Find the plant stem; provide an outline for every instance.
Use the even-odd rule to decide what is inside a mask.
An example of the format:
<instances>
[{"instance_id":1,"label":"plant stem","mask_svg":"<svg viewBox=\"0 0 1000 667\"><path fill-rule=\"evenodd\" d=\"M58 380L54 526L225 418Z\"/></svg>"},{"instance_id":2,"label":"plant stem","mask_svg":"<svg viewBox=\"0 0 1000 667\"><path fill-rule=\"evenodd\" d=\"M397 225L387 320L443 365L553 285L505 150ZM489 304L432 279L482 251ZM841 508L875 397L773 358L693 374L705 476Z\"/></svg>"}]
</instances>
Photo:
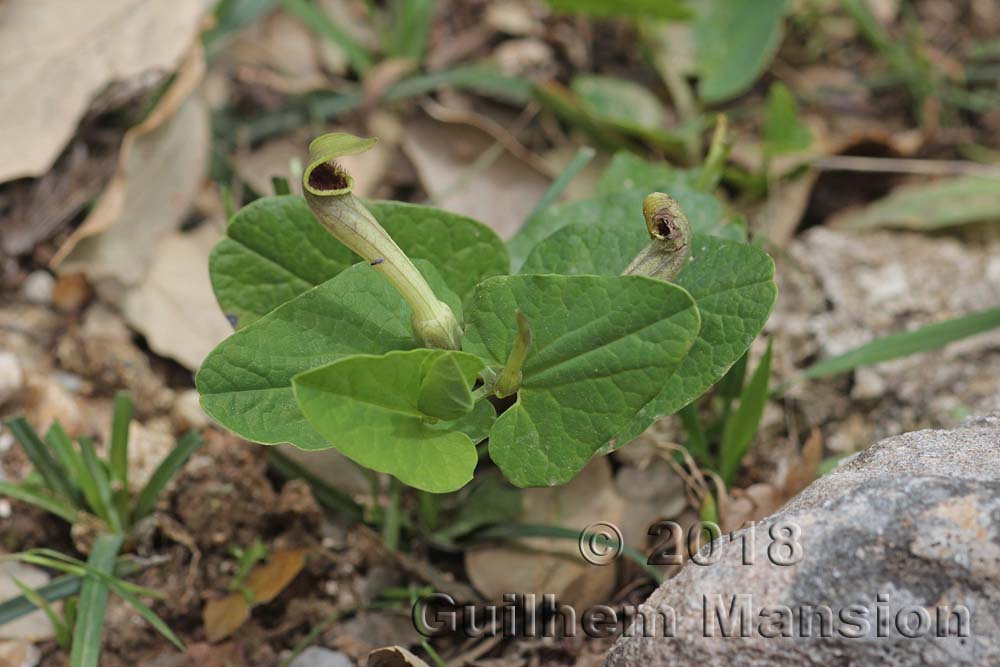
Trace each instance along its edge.
<instances>
[{"instance_id":1,"label":"plant stem","mask_svg":"<svg viewBox=\"0 0 1000 667\"><path fill-rule=\"evenodd\" d=\"M728 124L727 117L723 114L718 114L716 118L716 124L713 134L708 155L703 165L695 186L703 192L710 192L714 190L720 181L729 153L730 148L727 142L727 132Z\"/></svg>"},{"instance_id":2,"label":"plant stem","mask_svg":"<svg viewBox=\"0 0 1000 667\"><path fill-rule=\"evenodd\" d=\"M496 381L494 388L496 396L502 398L512 395L518 391L522 378L522 367L531 345L532 337L530 326L527 320L521 311L515 311L518 328L518 334L514 341L513 346L507 360Z\"/></svg>"},{"instance_id":3,"label":"plant stem","mask_svg":"<svg viewBox=\"0 0 1000 667\"><path fill-rule=\"evenodd\" d=\"M435 494L419 491L417 493L419 514L422 527L428 530L434 530L438 522L439 508L439 496Z\"/></svg>"},{"instance_id":4,"label":"plant stem","mask_svg":"<svg viewBox=\"0 0 1000 667\"><path fill-rule=\"evenodd\" d=\"M388 505L383 519L382 534L384 544L390 551L397 551L399 547L400 527L400 505L402 490L402 485L400 481L394 477L390 477Z\"/></svg>"}]
</instances>

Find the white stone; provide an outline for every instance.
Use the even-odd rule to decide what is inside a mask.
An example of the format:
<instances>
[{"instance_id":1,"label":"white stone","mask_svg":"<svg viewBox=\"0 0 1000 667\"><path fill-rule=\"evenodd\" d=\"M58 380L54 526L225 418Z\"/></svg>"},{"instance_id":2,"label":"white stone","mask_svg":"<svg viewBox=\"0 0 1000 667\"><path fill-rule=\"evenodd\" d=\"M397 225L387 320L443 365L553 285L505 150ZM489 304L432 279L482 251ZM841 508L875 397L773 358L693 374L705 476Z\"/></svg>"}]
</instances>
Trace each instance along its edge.
<instances>
[{"instance_id":1,"label":"white stone","mask_svg":"<svg viewBox=\"0 0 1000 667\"><path fill-rule=\"evenodd\" d=\"M175 400L173 411L173 418L176 425L183 430L200 430L209 425L209 419L201 407L199 393L194 389L189 389L178 394Z\"/></svg>"},{"instance_id":2,"label":"white stone","mask_svg":"<svg viewBox=\"0 0 1000 667\"><path fill-rule=\"evenodd\" d=\"M290 667L354 667L354 663L348 656L341 652L319 647L313 646L307 648L290 663Z\"/></svg>"},{"instance_id":3,"label":"white stone","mask_svg":"<svg viewBox=\"0 0 1000 667\"><path fill-rule=\"evenodd\" d=\"M51 304L55 284L55 280L53 276L47 272L42 270L38 270L29 274L26 278L22 286L22 293L25 299L30 302L41 305L47 305Z\"/></svg>"},{"instance_id":4,"label":"white stone","mask_svg":"<svg viewBox=\"0 0 1000 667\"><path fill-rule=\"evenodd\" d=\"M19 360L12 352L4 351L0 353L0 406L15 398L20 393L24 386L24 374Z\"/></svg>"}]
</instances>

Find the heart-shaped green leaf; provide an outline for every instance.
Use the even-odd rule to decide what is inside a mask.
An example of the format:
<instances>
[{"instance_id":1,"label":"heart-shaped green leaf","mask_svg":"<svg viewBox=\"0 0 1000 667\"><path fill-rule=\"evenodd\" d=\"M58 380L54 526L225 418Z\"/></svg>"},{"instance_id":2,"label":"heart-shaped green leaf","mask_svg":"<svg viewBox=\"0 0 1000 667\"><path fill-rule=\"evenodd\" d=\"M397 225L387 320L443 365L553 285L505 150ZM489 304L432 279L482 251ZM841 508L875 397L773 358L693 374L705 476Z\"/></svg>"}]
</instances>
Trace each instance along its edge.
<instances>
[{"instance_id":1,"label":"heart-shaped green leaf","mask_svg":"<svg viewBox=\"0 0 1000 667\"><path fill-rule=\"evenodd\" d=\"M487 439L496 417L496 411L488 400L479 400L469 413L451 421L442 421L430 426L439 430L451 430L463 432L477 444Z\"/></svg>"},{"instance_id":2,"label":"heart-shaped green leaf","mask_svg":"<svg viewBox=\"0 0 1000 667\"><path fill-rule=\"evenodd\" d=\"M412 259L423 259L432 263L451 290L465 302L471 297L478 283L488 278L509 273L510 262L507 249L500 237L488 226L471 218L432 207L392 201L370 201L365 204L402 250Z\"/></svg>"},{"instance_id":3,"label":"heart-shaped green leaf","mask_svg":"<svg viewBox=\"0 0 1000 667\"><path fill-rule=\"evenodd\" d=\"M478 460L475 444L464 432L431 428L440 417L457 418L473 409L471 387L485 363L475 355L455 351L416 349L407 351L393 351L380 356L354 355L297 375L292 382L300 410L315 429L345 455L363 466L393 475L406 484L431 493L444 493L459 489L471 480Z\"/></svg>"},{"instance_id":4,"label":"heart-shaped green leaf","mask_svg":"<svg viewBox=\"0 0 1000 667\"><path fill-rule=\"evenodd\" d=\"M702 320L699 336L682 363L658 395L639 411L615 436L616 444L625 444L639 434L660 416L672 414L694 400L721 378L732 364L736 362L762 329L772 309L776 296L773 261L765 252L753 246L708 235L695 235L692 244L692 258L675 282L686 289L696 301ZM539 273L575 274L584 270L599 275L618 275L646 242L641 232L627 234L615 225L569 225L546 239L535 248L525 265L524 269Z\"/></svg>"},{"instance_id":5,"label":"heart-shaped green leaf","mask_svg":"<svg viewBox=\"0 0 1000 667\"><path fill-rule=\"evenodd\" d=\"M481 283L471 302L463 348L498 366L503 366L518 334L515 313L520 310L531 326L532 338L515 404L498 418L490 433L490 455L511 482L519 486L541 486L565 483L656 394L683 359L697 335L700 319L692 298L680 287L642 276L528 276L497 277Z\"/></svg>"},{"instance_id":6,"label":"heart-shaped green leaf","mask_svg":"<svg viewBox=\"0 0 1000 667\"><path fill-rule=\"evenodd\" d=\"M377 271L362 262L296 297L220 343L204 361L196 380L205 411L218 422L241 437L263 444L291 443L303 449L324 449L332 445L309 425L297 407L291 385L293 376L348 355L375 354L416 347L410 325L410 309L406 302ZM439 298L444 301L461 317L461 305L457 297L448 290L432 265L419 260L415 263Z\"/></svg>"},{"instance_id":7,"label":"heart-shaped green leaf","mask_svg":"<svg viewBox=\"0 0 1000 667\"><path fill-rule=\"evenodd\" d=\"M226 231L227 236L216 245L210 257L209 268L213 289L222 310L237 329L241 329L307 290L331 278L357 262L359 258L321 226L301 197L288 195L261 198L244 207L234 215Z\"/></svg>"},{"instance_id":8,"label":"heart-shaped green leaf","mask_svg":"<svg viewBox=\"0 0 1000 667\"><path fill-rule=\"evenodd\" d=\"M217 244L210 259L210 274L216 297L222 309L239 330L305 291L332 278L361 259L334 237L316 220L304 199L296 195L261 198L240 209L227 227L227 236ZM366 205L404 252L413 259L424 259L434 264L450 288L464 300L470 297L477 283L485 278L508 273L509 261L504 244L490 228L470 218L429 207L390 201L372 201Z\"/></svg>"},{"instance_id":9,"label":"heart-shaped green leaf","mask_svg":"<svg viewBox=\"0 0 1000 667\"><path fill-rule=\"evenodd\" d=\"M717 199L694 188L687 173L639 160L616 156L598 187L599 197L553 205L531 218L508 243L513 270L525 274L524 262L534 247L547 237L569 224L615 225L626 234L648 238L642 216L642 206L645 198L651 191L663 191L675 198L685 211L694 233L711 234L740 241L746 238L742 228L727 222L724 209Z\"/></svg>"},{"instance_id":10,"label":"heart-shaped green leaf","mask_svg":"<svg viewBox=\"0 0 1000 667\"><path fill-rule=\"evenodd\" d=\"M697 171L677 168L666 162L652 162L627 151L618 151L613 157L603 172L596 186L596 194L600 196L637 190L660 191L668 192L675 187L694 189L697 179Z\"/></svg>"}]
</instances>

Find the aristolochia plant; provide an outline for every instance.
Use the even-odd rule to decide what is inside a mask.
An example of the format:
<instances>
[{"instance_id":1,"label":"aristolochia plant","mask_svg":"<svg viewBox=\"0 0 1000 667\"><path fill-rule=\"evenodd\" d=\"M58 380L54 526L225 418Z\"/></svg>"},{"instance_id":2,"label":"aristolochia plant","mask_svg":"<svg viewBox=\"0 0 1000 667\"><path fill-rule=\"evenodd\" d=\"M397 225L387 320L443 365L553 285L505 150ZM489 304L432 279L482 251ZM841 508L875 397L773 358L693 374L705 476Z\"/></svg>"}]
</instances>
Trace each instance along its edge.
<instances>
[{"instance_id":1,"label":"aristolochia plant","mask_svg":"<svg viewBox=\"0 0 1000 667\"><path fill-rule=\"evenodd\" d=\"M762 328L774 302L773 262L764 252L739 240L740 230L721 223L721 208L684 182L666 183L695 214L688 218L675 199L659 193L641 196L615 185L623 161L616 160L601 187L601 199L551 207L533 218L507 247L488 227L468 218L426 206L362 200L352 193L353 180L335 159L369 149L375 140L333 133L314 140L303 179L304 195L260 198L237 212L211 258L211 276L219 304L238 330L208 355L196 379L204 408L217 421L245 439L264 444L290 443L309 451L334 447L363 466L390 474L412 487L438 493L457 490L471 480L478 461L476 445L488 439L489 455L510 481L519 486L557 485L569 481L595 455L632 439L661 415L670 414L699 397L739 359ZM639 201L647 225L637 224Z\"/></svg>"}]
</instances>

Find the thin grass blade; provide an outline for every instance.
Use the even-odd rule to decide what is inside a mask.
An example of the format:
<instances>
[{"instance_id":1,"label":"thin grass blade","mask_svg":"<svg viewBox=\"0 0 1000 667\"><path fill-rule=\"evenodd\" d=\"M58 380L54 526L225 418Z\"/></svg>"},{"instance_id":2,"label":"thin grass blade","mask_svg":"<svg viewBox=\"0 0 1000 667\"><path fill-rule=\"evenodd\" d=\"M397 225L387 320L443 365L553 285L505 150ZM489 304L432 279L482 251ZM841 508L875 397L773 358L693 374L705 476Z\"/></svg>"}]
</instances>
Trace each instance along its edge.
<instances>
[{"instance_id":1,"label":"thin grass blade","mask_svg":"<svg viewBox=\"0 0 1000 667\"><path fill-rule=\"evenodd\" d=\"M31 425L22 417L17 417L8 421L7 424L47 486L56 494L71 502L76 495L67 471L53 457L48 448Z\"/></svg>"},{"instance_id":2,"label":"thin grass blade","mask_svg":"<svg viewBox=\"0 0 1000 667\"><path fill-rule=\"evenodd\" d=\"M799 377L809 379L816 379L897 358L938 349L952 342L1000 327L1000 307L976 312L960 317L922 327L913 331L895 334L879 338L848 352L819 362L806 369Z\"/></svg>"},{"instance_id":3,"label":"thin grass blade","mask_svg":"<svg viewBox=\"0 0 1000 667\"><path fill-rule=\"evenodd\" d=\"M298 18L312 30L333 42L342 48L355 71L360 74L367 72L373 64L370 54L359 44L338 26L320 9L307 0L281 0L282 5L286 11Z\"/></svg>"},{"instance_id":4,"label":"thin grass blade","mask_svg":"<svg viewBox=\"0 0 1000 667\"><path fill-rule=\"evenodd\" d=\"M107 582L112 590L129 604L155 629L182 652L185 648L183 643L162 619L146 605L120 581L112 579Z\"/></svg>"},{"instance_id":5,"label":"thin grass blade","mask_svg":"<svg viewBox=\"0 0 1000 667\"><path fill-rule=\"evenodd\" d=\"M103 520L116 532L121 531L121 522L112 505L112 492L107 473L101 462L98 458L92 440L88 438L81 438L79 441L82 458L88 475L97 490L96 506L92 506L94 513Z\"/></svg>"},{"instance_id":6,"label":"thin grass blade","mask_svg":"<svg viewBox=\"0 0 1000 667\"><path fill-rule=\"evenodd\" d=\"M75 488L77 495L74 499L74 505L81 508L85 507L86 492L82 485L87 479L83 462L81 457L70 438L61 425L60 421L54 420L45 436L45 441L54 452L61 464L67 471L71 485Z\"/></svg>"},{"instance_id":7,"label":"thin grass blade","mask_svg":"<svg viewBox=\"0 0 1000 667\"><path fill-rule=\"evenodd\" d=\"M64 648L68 648L70 641L70 633L65 621L57 614L51 605L38 591L33 589L26 585L15 577L11 577L13 582L21 592L23 596L29 600L35 607L41 609L48 618L52 625L56 634L57 643Z\"/></svg>"},{"instance_id":8,"label":"thin grass blade","mask_svg":"<svg viewBox=\"0 0 1000 667\"><path fill-rule=\"evenodd\" d=\"M185 464L189 458L202 444L202 440L197 432L192 431L179 440L172 451L161 462L144 488L140 491L132 511L132 522L136 522L149 515L154 511L157 499L170 480Z\"/></svg>"},{"instance_id":9,"label":"thin grass blade","mask_svg":"<svg viewBox=\"0 0 1000 667\"><path fill-rule=\"evenodd\" d=\"M17 500L31 504L59 517L71 524L77 522L79 511L63 499L48 495L8 482L0 482L0 495L8 496Z\"/></svg>"},{"instance_id":10,"label":"thin grass blade","mask_svg":"<svg viewBox=\"0 0 1000 667\"><path fill-rule=\"evenodd\" d=\"M110 588L107 582L97 577L88 576L83 583L74 631L70 660L71 667L98 667L101 650L101 645L105 614ZM113 571L117 556L123 542L123 536L106 534L98 537L95 541L87 564L95 570L110 575Z\"/></svg>"},{"instance_id":11,"label":"thin grass blade","mask_svg":"<svg viewBox=\"0 0 1000 667\"><path fill-rule=\"evenodd\" d=\"M115 396L109 456L110 465L111 481L118 484L123 488L127 488L128 474L128 449L129 427L132 419L134 406L128 394L124 392L120 392Z\"/></svg>"},{"instance_id":12,"label":"thin grass blade","mask_svg":"<svg viewBox=\"0 0 1000 667\"><path fill-rule=\"evenodd\" d=\"M730 484L739 468L741 460L748 450L757 432L769 394L768 390L771 372L772 346L770 342L765 353L753 374L741 392L739 406L726 422L723 431L720 448L720 473L726 483Z\"/></svg>"}]
</instances>

